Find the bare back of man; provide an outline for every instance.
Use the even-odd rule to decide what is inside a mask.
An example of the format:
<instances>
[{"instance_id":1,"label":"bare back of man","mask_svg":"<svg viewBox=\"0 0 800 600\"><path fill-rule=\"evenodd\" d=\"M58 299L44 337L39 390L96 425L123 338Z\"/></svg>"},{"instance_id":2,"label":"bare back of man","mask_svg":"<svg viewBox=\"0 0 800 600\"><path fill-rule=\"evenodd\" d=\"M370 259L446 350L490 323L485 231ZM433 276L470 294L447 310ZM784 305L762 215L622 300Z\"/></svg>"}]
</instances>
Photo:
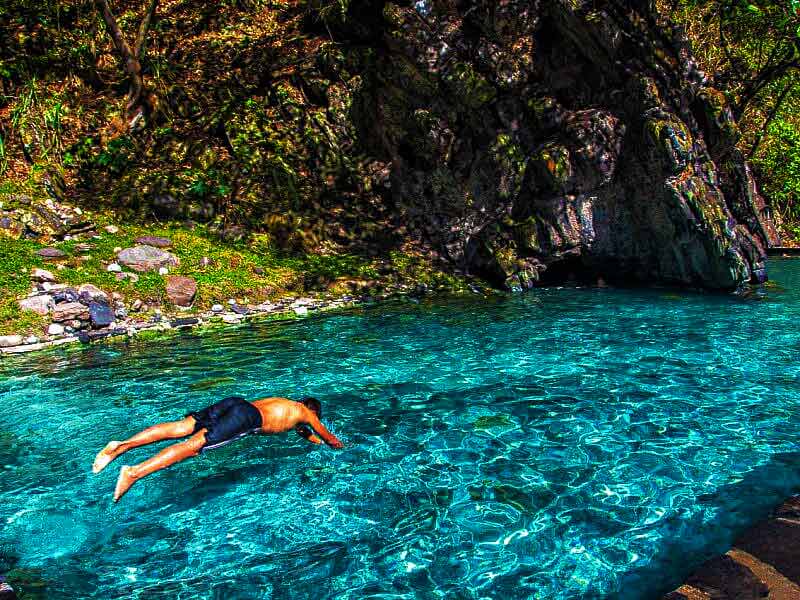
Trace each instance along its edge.
<instances>
[{"instance_id":1,"label":"bare back of man","mask_svg":"<svg viewBox=\"0 0 800 600\"><path fill-rule=\"evenodd\" d=\"M344 445L320 422L321 405L315 398L305 398L300 402L278 397L265 398L250 402L240 397L230 397L199 411L191 413L179 421L163 423L150 427L124 441L111 441L96 457L93 466L93 472L98 473L119 456L131 449L167 439L189 438L166 448L148 460L133 466L122 466L114 493L114 502L118 501L139 479L208 450L224 445L246 435L255 433L278 434L294 429L299 435L316 444L324 442L334 448L339 449Z\"/></svg>"}]
</instances>

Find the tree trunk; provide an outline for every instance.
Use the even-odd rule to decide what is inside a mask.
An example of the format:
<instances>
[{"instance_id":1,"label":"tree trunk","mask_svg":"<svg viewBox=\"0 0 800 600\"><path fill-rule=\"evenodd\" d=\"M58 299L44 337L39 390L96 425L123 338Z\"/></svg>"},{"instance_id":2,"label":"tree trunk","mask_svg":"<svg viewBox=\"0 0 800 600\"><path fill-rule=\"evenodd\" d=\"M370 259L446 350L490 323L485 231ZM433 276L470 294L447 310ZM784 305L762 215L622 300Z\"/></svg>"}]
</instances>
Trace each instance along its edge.
<instances>
[{"instance_id":1,"label":"tree trunk","mask_svg":"<svg viewBox=\"0 0 800 600\"><path fill-rule=\"evenodd\" d=\"M146 13L140 25L133 50L128 44L120 27L110 8L107 0L95 0L101 10L106 27L123 64L123 68L130 80L130 86L125 111L126 121L130 122L130 118L140 109L145 89L140 61L143 55L146 38L153 17L157 8L158 0L151 0Z\"/></svg>"}]
</instances>

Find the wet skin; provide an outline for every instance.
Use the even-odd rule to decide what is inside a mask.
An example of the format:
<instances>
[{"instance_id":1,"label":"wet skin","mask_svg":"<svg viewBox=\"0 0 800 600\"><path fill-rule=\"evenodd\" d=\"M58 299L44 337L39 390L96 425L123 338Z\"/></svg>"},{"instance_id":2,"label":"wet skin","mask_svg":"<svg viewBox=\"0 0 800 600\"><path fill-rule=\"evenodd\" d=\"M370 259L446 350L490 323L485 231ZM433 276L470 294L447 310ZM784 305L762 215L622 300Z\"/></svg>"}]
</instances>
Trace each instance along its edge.
<instances>
[{"instance_id":1,"label":"wet skin","mask_svg":"<svg viewBox=\"0 0 800 600\"><path fill-rule=\"evenodd\" d=\"M112 440L97 456L93 465L93 472L98 473L112 461L130 449L168 439L175 439L191 436L186 440L168 447L146 461L133 466L122 466L114 493L114 501L117 502L139 479L198 454L206 442L206 428L193 433L196 423L194 417L189 416L179 421L159 424L148 428L122 442ZM321 422L317 414L302 403L279 397L270 397L252 401L262 417L261 433L266 434L276 434L294 430L302 437L313 443L319 444L323 442L336 449L341 449L344 445Z\"/></svg>"}]
</instances>

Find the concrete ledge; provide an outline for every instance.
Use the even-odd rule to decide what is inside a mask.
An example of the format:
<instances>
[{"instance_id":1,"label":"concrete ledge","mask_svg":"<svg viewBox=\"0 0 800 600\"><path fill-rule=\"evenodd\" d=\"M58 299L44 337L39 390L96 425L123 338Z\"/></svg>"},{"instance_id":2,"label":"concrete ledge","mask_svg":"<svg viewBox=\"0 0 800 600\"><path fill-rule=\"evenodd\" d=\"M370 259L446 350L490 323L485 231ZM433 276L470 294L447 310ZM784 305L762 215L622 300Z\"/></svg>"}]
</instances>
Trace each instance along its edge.
<instances>
[{"instance_id":1,"label":"concrete ledge","mask_svg":"<svg viewBox=\"0 0 800 600\"><path fill-rule=\"evenodd\" d=\"M724 555L713 558L705 563L688 577L684 585L664 596L662 600L800 600L800 495L789 499L776 509L770 518L754 526L737 539L733 548Z\"/></svg>"}]
</instances>

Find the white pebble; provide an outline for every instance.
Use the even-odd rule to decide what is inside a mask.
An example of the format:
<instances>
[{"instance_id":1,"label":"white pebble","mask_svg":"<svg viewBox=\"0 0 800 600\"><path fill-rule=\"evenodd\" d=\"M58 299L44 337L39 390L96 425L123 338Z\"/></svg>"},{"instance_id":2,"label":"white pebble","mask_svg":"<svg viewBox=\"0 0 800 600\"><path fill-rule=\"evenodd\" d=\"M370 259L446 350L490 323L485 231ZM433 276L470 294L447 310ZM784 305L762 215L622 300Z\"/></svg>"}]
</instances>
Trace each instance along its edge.
<instances>
[{"instance_id":1,"label":"white pebble","mask_svg":"<svg viewBox=\"0 0 800 600\"><path fill-rule=\"evenodd\" d=\"M109 225L104 227L105 231L110 234L115 234L119 232L119 228L113 225Z\"/></svg>"},{"instance_id":2,"label":"white pebble","mask_svg":"<svg viewBox=\"0 0 800 600\"><path fill-rule=\"evenodd\" d=\"M54 336L58 336L64 334L65 330L64 326L56 323L52 323L48 328L48 335Z\"/></svg>"},{"instance_id":3,"label":"white pebble","mask_svg":"<svg viewBox=\"0 0 800 600\"><path fill-rule=\"evenodd\" d=\"M107 271L110 272L121 272L122 268L119 264L115 263L112 263L107 266Z\"/></svg>"},{"instance_id":4,"label":"white pebble","mask_svg":"<svg viewBox=\"0 0 800 600\"><path fill-rule=\"evenodd\" d=\"M298 306L300 307L295 307L294 310L295 314L299 316L306 316L308 313L308 308L304 306Z\"/></svg>"},{"instance_id":5,"label":"white pebble","mask_svg":"<svg viewBox=\"0 0 800 600\"><path fill-rule=\"evenodd\" d=\"M160 267L158 273L159 271L159 275L166 275L170 272L169 271L166 267Z\"/></svg>"},{"instance_id":6,"label":"white pebble","mask_svg":"<svg viewBox=\"0 0 800 600\"><path fill-rule=\"evenodd\" d=\"M215 304L211 307L211 311L215 313L220 313L224 311L224 309L223 305L219 304Z\"/></svg>"}]
</instances>

